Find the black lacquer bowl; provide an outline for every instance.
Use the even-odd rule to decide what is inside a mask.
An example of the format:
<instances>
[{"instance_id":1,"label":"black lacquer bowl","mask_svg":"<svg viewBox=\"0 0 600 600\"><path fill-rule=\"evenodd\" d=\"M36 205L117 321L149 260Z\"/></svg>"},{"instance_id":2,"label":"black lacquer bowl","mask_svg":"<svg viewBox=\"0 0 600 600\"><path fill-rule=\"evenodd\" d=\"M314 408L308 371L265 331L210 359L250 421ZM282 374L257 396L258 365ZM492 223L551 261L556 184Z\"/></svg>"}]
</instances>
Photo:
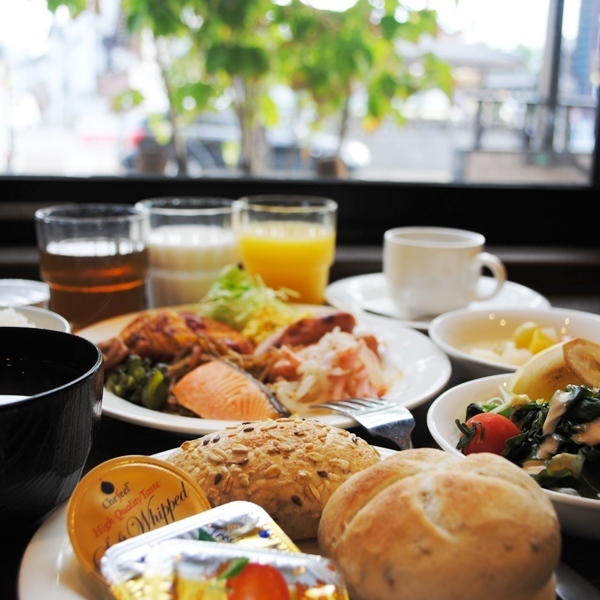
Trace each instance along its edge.
<instances>
[{"instance_id":1,"label":"black lacquer bowl","mask_svg":"<svg viewBox=\"0 0 600 600\"><path fill-rule=\"evenodd\" d=\"M83 338L67 333L34 328L0 327L0 522L4 531L32 531L57 507L68 498L79 481L98 430L101 414L103 387L103 373L102 354L94 344Z\"/></svg>"}]
</instances>

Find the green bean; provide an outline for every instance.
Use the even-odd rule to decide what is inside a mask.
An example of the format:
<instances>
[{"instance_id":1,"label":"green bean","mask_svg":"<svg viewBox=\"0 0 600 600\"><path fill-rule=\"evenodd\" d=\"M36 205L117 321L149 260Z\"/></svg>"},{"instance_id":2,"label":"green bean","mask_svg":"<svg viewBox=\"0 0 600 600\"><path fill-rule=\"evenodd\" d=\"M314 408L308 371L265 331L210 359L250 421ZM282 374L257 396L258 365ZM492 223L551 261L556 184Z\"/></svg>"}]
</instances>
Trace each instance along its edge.
<instances>
[{"instance_id":1,"label":"green bean","mask_svg":"<svg viewBox=\"0 0 600 600\"><path fill-rule=\"evenodd\" d=\"M169 382L166 376L166 365L162 363L152 364L151 360L135 355L130 355L125 362L108 375L105 382L106 389L121 398L153 410L160 410L168 395Z\"/></svg>"},{"instance_id":2,"label":"green bean","mask_svg":"<svg viewBox=\"0 0 600 600\"><path fill-rule=\"evenodd\" d=\"M167 398L169 383L165 375L159 367L155 367L148 375L146 382L142 389L141 400L142 405L149 409L160 410L166 399Z\"/></svg>"}]
</instances>

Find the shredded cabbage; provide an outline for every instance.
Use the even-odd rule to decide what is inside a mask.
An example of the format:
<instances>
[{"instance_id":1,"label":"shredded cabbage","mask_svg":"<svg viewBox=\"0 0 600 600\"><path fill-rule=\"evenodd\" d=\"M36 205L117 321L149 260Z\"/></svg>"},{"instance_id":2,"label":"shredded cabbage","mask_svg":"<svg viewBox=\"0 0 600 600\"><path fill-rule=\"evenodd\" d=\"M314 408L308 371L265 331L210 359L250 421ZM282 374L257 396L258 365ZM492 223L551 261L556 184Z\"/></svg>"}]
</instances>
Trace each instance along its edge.
<instances>
[{"instance_id":1,"label":"shredded cabbage","mask_svg":"<svg viewBox=\"0 0 600 600\"><path fill-rule=\"evenodd\" d=\"M259 322L254 328L256 332L263 330L266 324L265 316L268 312L268 319L276 326L288 324L299 317L300 312L298 308L285 301L296 293L286 289L274 290L265 285L260 276L254 276L244 271L235 264L224 267L196 308L198 314L221 321L240 331L247 327L255 315Z\"/></svg>"}]
</instances>

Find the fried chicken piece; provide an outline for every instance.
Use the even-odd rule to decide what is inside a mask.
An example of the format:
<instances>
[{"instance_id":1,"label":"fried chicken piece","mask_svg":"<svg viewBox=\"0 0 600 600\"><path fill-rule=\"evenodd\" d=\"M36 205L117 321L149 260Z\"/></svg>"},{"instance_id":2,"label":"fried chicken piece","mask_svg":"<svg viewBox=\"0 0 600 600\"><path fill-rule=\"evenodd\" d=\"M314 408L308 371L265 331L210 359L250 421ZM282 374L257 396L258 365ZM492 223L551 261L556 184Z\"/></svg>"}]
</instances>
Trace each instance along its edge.
<instances>
[{"instance_id":1,"label":"fried chicken piece","mask_svg":"<svg viewBox=\"0 0 600 600\"><path fill-rule=\"evenodd\" d=\"M176 311L169 309L158 309L144 312L124 328L120 336L132 353L144 357L148 357L161 361L170 361L183 350L197 343L198 337L196 333L190 329L185 319Z\"/></svg>"},{"instance_id":2,"label":"fried chicken piece","mask_svg":"<svg viewBox=\"0 0 600 600\"><path fill-rule=\"evenodd\" d=\"M210 339L240 354L251 354L254 350L254 344L248 337L223 322L207 317L187 312L181 312L182 315L190 329L199 334L207 336Z\"/></svg>"},{"instance_id":3,"label":"fried chicken piece","mask_svg":"<svg viewBox=\"0 0 600 600\"><path fill-rule=\"evenodd\" d=\"M180 313L171 309L158 309L147 311L138 317L121 332L120 336L132 353L144 357L148 357L161 361L169 362L181 354L185 350L199 343L199 338L203 337L214 344L214 350L216 354L221 354L220 349L225 348L241 354L252 354L254 347L253 343L245 336L229 326L216 320L205 317L201 317L190 312Z\"/></svg>"}]
</instances>

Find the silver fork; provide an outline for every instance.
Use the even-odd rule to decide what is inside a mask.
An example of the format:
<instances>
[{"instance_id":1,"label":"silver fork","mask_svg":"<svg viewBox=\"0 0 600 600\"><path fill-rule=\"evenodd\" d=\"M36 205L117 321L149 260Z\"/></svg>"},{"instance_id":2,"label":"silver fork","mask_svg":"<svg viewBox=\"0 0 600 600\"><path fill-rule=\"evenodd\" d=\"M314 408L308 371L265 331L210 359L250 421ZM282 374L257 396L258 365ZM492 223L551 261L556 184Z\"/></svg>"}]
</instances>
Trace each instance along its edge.
<instances>
[{"instance_id":1,"label":"silver fork","mask_svg":"<svg viewBox=\"0 0 600 600\"><path fill-rule=\"evenodd\" d=\"M411 433L415 425L415 419L407 408L395 402L377 398L354 398L346 400L317 404L313 405L313 408L324 408L340 413L351 418L373 435L382 437L392 441L402 450L412 448Z\"/></svg>"}]
</instances>

